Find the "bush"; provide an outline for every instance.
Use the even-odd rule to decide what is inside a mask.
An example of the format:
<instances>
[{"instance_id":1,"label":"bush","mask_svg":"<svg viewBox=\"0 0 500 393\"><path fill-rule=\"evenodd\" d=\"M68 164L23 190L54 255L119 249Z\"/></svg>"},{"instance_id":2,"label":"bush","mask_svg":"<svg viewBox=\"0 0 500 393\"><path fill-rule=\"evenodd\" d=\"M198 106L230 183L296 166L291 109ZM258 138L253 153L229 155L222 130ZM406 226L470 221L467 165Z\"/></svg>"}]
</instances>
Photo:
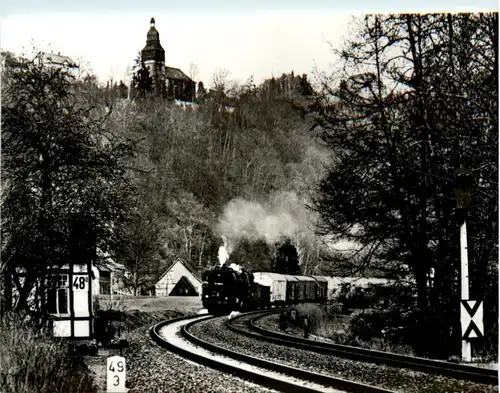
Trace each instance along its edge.
<instances>
[{"instance_id":1,"label":"bush","mask_svg":"<svg viewBox=\"0 0 500 393\"><path fill-rule=\"evenodd\" d=\"M368 311L368 312L359 313L352 318L350 326L350 334L358 337L363 340L371 340L372 338L379 337L377 338L383 337L385 331L386 325L386 317L383 313L379 312Z\"/></svg>"},{"instance_id":2,"label":"bush","mask_svg":"<svg viewBox=\"0 0 500 393\"><path fill-rule=\"evenodd\" d=\"M312 333L331 339L337 343L381 350L387 350L407 354L413 354L415 345L414 334L415 325L414 304L415 299L411 288L403 286L389 286L371 285L365 288L343 285L336 293L335 303L325 306L320 306L316 304L301 304L296 307L299 314L299 321L296 326L302 328L302 318L307 315ZM341 315L349 309L358 309L348 315Z\"/></svg>"},{"instance_id":3,"label":"bush","mask_svg":"<svg viewBox=\"0 0 500 393\"><path fill-rule=\"evenodd\" d=\"M310 331L315 331L317 328L325 323L324 319L326 318L326 313L319 305L315 304L307 303L299 304L295 307L298 313L298 317L297 324L302 327L302 322L305 316L307 318L309 323Z\"/></svg>"},{"instance_id":4,"label":"bush","mask_svg":"<svg viewBox=\"0 0 500 393\"><path fill-rule=\"evenodd\" d=\"M346 313L353 309L363 309L377 307L385 308L386 299L395 296L398 290L394 287L385 285L375 284L369 284L366 288L347 283L343 283L340 288L336 291L334 299L336 302L340 303L342 312Z\"/></svg>"},{"instance_id":5,"label":"bush","mask_svg":"<svg viewBox=\"0 0 500 393\"><path fill-rule=\"evenodd\" d=\"M304 303L306 304L300 304L295 307L298 312L298 320L297 325L302 327L302 321L304 316L307 316L310 328L310 332L320 336L329 338L337 336L340 332L344 332L347 328L346 317L338 313L338 309L334 306L320 306L316 304Z\"/></svg>"},{"instance_id":6,"label":"bush","mask_svg":"<svg viewBox=\"0 0 500 393\"><path fill-rule=\"evenodd\" d=\"M124 332L126 325L127 314L126 312L127 308L123 299L116 296L114 297L112 302L110 296L94 296L94 302L95 322L94 320L95 337L98 342L105 346L115 339L117 339Z\"/></svg>"},{"instance_id":7,"label":"bush","mask_svg":"<svg viewBox=\"0 0 500 393\"><path fill-rule=\"evenodd\" d=\"M96 392L97 388L89 370L85 365L81 357L71 355L68 341L58 341L42 333L37 332L29 325L20 321L16 315L10 315L0 320L0 357L1 361L0 378L0 392L5 393L30 393L35 392L42 393L65 392Z\"/></svg>"},{"instance_id":8,"label":"bush","mask_svg":"<svg viewBox=\"0 0 500 393\"><path fill-rule=\"evenodd\" d=\"M106 311L107 310L115 310L125 312L129 309L126 304L126 297L117 295L115 295L112 297L108 295L97 295L93 297L94 309L95 311L102 310Z\"/></svg>"}]
</instances>

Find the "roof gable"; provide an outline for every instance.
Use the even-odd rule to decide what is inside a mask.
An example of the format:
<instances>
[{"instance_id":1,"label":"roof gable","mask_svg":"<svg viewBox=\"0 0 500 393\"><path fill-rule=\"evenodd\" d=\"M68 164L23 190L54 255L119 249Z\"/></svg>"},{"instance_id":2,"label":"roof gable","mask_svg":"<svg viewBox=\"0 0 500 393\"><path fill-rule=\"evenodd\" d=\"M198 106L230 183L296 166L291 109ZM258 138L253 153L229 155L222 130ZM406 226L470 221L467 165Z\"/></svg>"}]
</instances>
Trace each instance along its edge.
<instances>
[{"instance_id":1,"label":"roof gable","mask_svg":"<svg viewBox=\"0 0 500 393\"><path fill-rule=\"evenodd\" d=\"M202 281L198 275L190 265L185 261L181 258L177 258L172 262L158 278L156 281L158 282L162 280L174 267L177 263L179 263L183 265L194 277L197 280L201 283Z\"/></svg>"},{"instance_id":2,"label":"roof gable","mask_svg":"<svg viewBox=\"0 0 500 393\"><path fill-rule=\"evenodd\" d=\"M192 82L191 78L188 77L183 71L178 68L177 68L166 66L165 69L165 75L167 79L172 79L188 81Z\"/></svg>"},{"instance_id":3,"label":"roof gable","mask_svg":"<svg viewBox=\"0 0 500 393\"><path fill-rule=\"evenodd\" d=\"M192 284L186 277L187 276L182 276L169 294L169 296L199 296L199 294L195 287Z\"/></svg>"}]
</instances>

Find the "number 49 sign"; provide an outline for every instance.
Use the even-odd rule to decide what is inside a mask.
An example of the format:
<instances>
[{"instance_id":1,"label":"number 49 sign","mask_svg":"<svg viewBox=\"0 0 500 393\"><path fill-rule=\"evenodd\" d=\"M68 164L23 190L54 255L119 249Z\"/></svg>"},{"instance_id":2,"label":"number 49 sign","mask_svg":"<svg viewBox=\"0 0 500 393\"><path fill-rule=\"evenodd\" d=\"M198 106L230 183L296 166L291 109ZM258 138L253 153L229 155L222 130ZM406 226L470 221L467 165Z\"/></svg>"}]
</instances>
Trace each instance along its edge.
<instances>
[{"instance_id":1,"label":"number 49 sign","mask_svg":"<svg viewBox=\"0 0 500 393\"><path fill-rule=\"evenodd\" d=\"M112 356L107 359L107 392L125 393L127 390L125 387L125 358L120 356Z\"/></svg>"}]
</instances>

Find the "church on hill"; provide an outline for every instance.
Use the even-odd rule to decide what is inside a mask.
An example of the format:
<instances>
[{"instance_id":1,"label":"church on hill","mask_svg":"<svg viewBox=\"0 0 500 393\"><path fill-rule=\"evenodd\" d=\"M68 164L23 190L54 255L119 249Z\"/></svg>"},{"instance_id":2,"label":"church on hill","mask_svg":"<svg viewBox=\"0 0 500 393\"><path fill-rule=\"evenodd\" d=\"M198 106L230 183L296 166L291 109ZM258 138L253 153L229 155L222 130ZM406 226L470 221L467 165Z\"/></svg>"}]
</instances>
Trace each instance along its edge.
<instances>
[{"instance_id":1,"label":"church on hill","mask_svg":"<svg viewBox=\"0 0 500 393\"><path fill-rule=\"evenodd\" d=\"M161 96L165 96L169 99L187 102L193 102L196 98L196 83L179 68L171 67L165 65L165 51L160 42L159 32L155 29L155 21L152 17L150 23L150 28L147 34L146 46L142 49L141 54L142 62L147 68L152 79L154 93Z\"/></svg>"}]
</instances>

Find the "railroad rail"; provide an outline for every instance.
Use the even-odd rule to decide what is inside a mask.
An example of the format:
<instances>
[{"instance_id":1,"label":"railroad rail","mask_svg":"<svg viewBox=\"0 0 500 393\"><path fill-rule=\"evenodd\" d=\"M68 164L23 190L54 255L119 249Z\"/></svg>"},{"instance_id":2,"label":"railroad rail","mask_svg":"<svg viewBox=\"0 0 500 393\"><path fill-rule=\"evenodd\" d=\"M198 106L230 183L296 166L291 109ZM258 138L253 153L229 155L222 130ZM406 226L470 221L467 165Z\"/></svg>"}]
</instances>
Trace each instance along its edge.
<instances>
[{"instance_id":1,"label":"railroad rail","mask_svg":"<svg viewBox=\"0 0 500 393\"><path fill-rule=\"evenodd\" d=\"M393 391L336 377L312 372L232 351L207 342L189 333L189 328L195 324L215 317L198 315L178 318L157 324L150 329L151 338L159 345L187 359L259 384L272 389L283 392L304 392L308 393L325 392L348 392L389 393ZM185 340L209 351L254 367L252 368L238 366L234 361L230 363L216 356L209 356L201 354L197 351L177 345L163 336L160 331L169 325L178 326L178 330Z\"/></svg>"},{"instance_id":2,"label":"railroad rail","mask_svg":"<svg viewBox=\"0 0 500 393\"><path fill-rule=\"evenodd\" d=\"M438 374L458 379L467 380L480 383L498 385L498 374L497 370L485 369L466 365L450 363L436 360L408 356L386 352L338 344L324 342L320 342L270 330L258 326L256 321L272 313L277 313L282 311L282 309L276 309L265 312L257 312L255 317L248 321L248 330L237 326L239 318L243 318L245 314L237 316L227 322L227 327L238 333L275 343L330 355L348 358L353 360L406 368L422 372Z\"/></svg>"}]
</instances>

